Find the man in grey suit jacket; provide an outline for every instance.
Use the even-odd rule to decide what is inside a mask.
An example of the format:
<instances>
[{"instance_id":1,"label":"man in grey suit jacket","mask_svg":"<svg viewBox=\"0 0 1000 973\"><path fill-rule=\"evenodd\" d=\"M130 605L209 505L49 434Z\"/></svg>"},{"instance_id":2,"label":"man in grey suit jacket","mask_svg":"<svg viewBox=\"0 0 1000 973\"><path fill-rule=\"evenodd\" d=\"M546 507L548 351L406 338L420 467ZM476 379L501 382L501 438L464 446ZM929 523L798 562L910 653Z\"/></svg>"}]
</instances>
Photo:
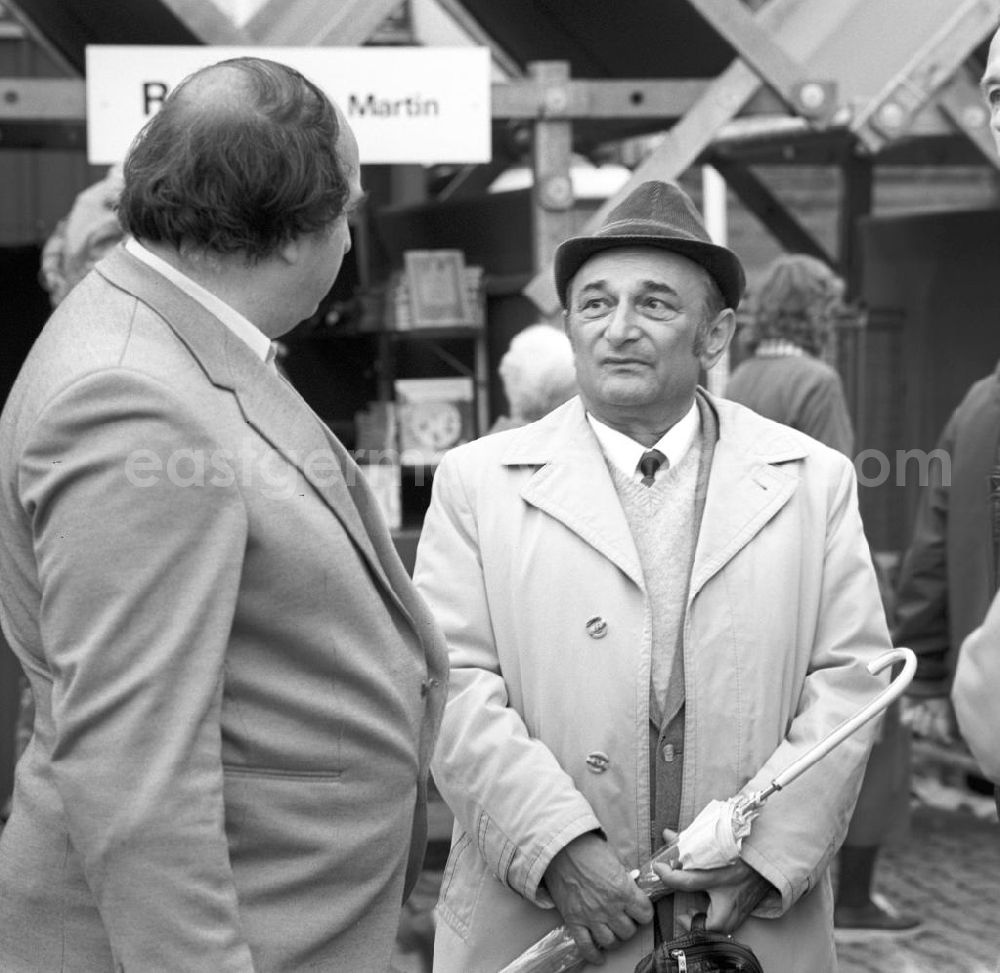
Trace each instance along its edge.
<instances>
[{"instance_id":1,"label":"man in grey suit jacket","mask_svg":"<svg viewBox=\"0 0 1000 973\"><path fill-rule=\"evenodd\" d=\"M130 237L81 282L55 312L32 350L5 408L0 435L0 591L3 629L30 680L37 707L33 737L17 768L12 817L0 840L0 965L7 972L386 970L401 901L423 855L426 770L440 719L447 670L441 637L405 573L369 489L339 442L274 368L271 341L311 314L334 280L350 244L348 214L361 198L357 144L341 113L301 74L268 60L241 58L201 70L176 89L136 141L127 160L119 214Z\"/></svg>"}]
</instances>

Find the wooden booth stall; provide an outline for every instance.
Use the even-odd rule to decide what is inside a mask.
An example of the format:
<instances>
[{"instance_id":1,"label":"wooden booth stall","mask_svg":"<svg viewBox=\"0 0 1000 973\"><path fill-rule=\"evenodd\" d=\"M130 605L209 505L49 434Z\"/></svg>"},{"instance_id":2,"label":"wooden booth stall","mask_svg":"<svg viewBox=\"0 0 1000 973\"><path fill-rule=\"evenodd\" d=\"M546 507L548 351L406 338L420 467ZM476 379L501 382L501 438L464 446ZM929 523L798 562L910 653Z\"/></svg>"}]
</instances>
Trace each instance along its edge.
<instances>
[{"instance_id":1,"label":"wooden booth stall","mask_svg":"<svg viewBox=\"0 0 1000 973\"><path fill-rule=\"evenodd\" d=\"M442 43L479 46L490 52L490 158L474 163L365 165L371 203L356 225L353 258L317 316L289 336L286 366L294 382L349 446L381 441L389 403L415 388L400 383L425 380L462 383L461 408L426 414L410 428L431 454L398 472L398 534L404 555L411 556L433 472L434 450L485 430L504 405L494 369L511 336L531 322L557 313L549 265L556 245L572 233L593 228L632 187L649 178L681 181L707 207L715 172L724 178L728 239L753 275L780 250L808 252L834 265L867 308L867 323L841 335L838 355L862 450L928 449L967 384L990 369L1000 353L1000 296L988 285L999 239L994 232L998 163L978 86L987 42L1000 20L999 0L628 0L267 0L7 0L8 25L34 54L1 64L0 173L17 171L19 203L4 198L1 227L12 206L49 200L12 221L25 233L17 242L37 245L95 171L86 165L85 50L87 44L334 47ZM862 490L862 510L875 550L892 554L906 545L919 487L894 474ZM420 273L451 278L462 313L412 320ZM579 191L578 169L625 171L616 189L590 198ZM498 177L516 168L527 174L519 190L496 192ZM5 657L0 718L9 721L11 667ZM709 384L724 389L725 368Z\"/></svg>"}]
</instances>

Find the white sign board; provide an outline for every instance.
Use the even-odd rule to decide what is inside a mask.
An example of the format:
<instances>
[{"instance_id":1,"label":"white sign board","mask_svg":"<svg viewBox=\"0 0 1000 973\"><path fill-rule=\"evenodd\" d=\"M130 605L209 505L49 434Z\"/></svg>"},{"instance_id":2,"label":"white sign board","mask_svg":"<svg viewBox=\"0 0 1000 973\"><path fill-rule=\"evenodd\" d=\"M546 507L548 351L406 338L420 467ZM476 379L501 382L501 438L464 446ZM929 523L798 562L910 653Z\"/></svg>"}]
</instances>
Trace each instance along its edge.
<instances>
[{"instance_id":1,"label":"white sign board","mask_svg":"<svg viewBox=\"0 0 1000 973\"><path fill-rule=\"evenodd\" d=\"M88 160L93 164L111 164L124 158L133 137L159 107L168 91L196 69L227 58L248 55L267 58L291 65L324 90L343 110L358 140L362 164L484 163L491 158L491 87L489 50L484 47L306 47L134 46L91 45L86 50Z\"/></svg>"}]
</instances>

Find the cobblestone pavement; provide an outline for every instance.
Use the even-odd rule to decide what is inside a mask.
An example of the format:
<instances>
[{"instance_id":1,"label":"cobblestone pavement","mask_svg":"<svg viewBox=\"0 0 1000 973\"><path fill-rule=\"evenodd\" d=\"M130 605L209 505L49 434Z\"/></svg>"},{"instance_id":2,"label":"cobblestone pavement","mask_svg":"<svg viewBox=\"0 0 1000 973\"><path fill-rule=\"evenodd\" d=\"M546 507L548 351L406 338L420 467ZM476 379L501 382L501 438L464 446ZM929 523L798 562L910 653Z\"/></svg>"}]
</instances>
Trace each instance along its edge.
<instances>
[{"instance_id":1,"label":"cobblestone pavement","mask_svg":"<svg viewBox=\"0 0 1000 973\"><path fill-rule=\"evenodd\" d=\"M907 935L838 934L840 973L991 973L1000 972L1000 830L991 799L931 778L915 778L910 834L884 847L877 866L875 888L901 911L921 916L923 925Z\"/></svg>"}]
</instances>

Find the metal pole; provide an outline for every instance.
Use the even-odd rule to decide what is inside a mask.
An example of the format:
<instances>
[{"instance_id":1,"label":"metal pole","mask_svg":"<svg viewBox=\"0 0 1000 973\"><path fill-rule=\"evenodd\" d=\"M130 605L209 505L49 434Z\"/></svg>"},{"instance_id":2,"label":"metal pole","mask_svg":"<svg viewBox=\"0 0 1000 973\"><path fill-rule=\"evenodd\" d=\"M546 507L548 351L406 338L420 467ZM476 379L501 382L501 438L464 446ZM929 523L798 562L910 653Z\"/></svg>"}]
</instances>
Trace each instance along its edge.
<instances>
[{"instance_id":1,"label":"metal pole","mask_svg":"<svg viewBox=\"0 0 1000 973\"><path fill-rule=\"evenodd\" d=\"M727 185L721 174L710 165L701 166L703 198L702 207L706 229L714 243L723 246L728 245ZM724 395L730 372L730 352L728 347L716 364L708 370L706 377L707 390L712 394L720 396Z\"/></svg>"}]
</instances>

